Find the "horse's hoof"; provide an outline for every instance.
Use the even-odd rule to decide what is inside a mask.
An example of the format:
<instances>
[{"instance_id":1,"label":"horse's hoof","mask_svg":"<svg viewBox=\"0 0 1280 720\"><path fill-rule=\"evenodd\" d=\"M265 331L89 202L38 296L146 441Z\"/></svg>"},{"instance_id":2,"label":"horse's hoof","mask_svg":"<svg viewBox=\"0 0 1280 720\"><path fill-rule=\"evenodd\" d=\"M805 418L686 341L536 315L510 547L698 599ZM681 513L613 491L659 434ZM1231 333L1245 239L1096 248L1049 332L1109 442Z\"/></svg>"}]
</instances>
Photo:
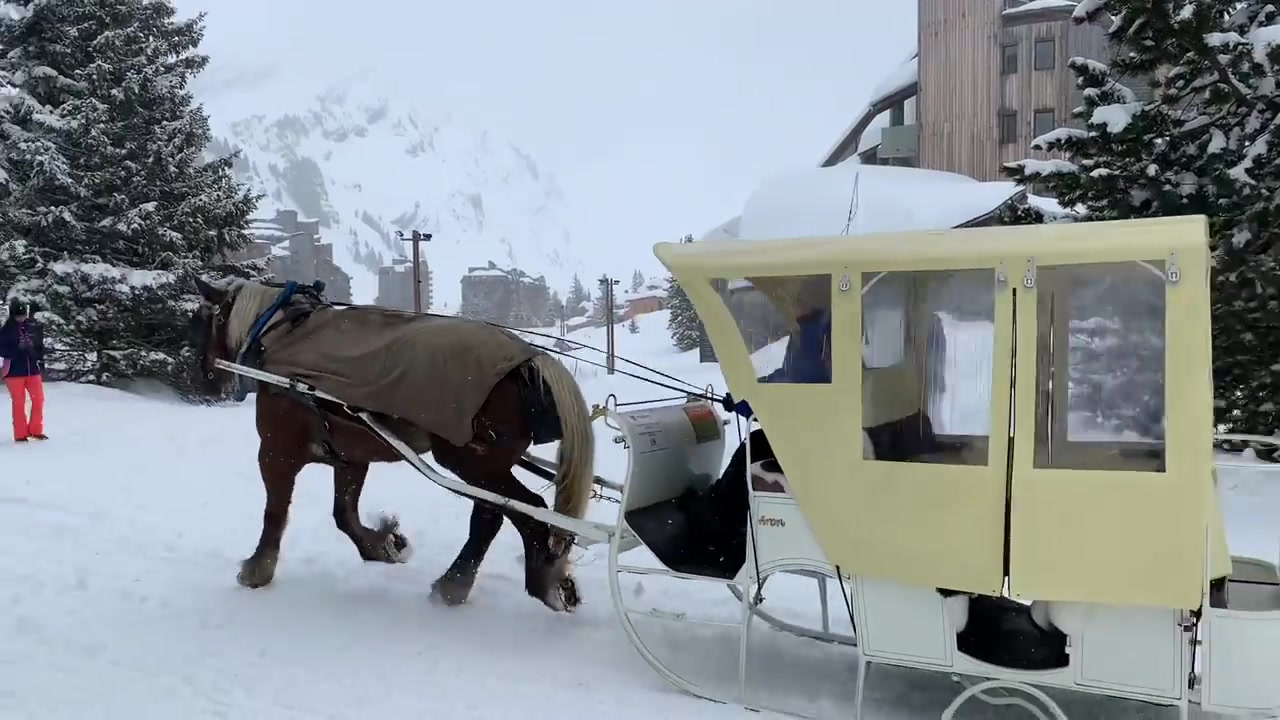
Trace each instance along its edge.
<instances>
[{"instance_id":1,"label":"horse's hoof","mask_svg":"<svg viewBox=\"0 0 1280 720\"><path fill-rule=\"evenodd\" d=\"M471 586L464 586L460 582L437 579L432 585L430 599L433 604L440 604L451 607L464 604L469 597Z\"/></svg>"},{"instance_id":2,"label":"horse's hoof","mask_svg":"<svg viewBox=\"0 0 1280 720\"><path fill-rule=\"evenodd\" d=\"M250 557L242 562L240 571L237 575L237 581L241 586L252 589L264 587L272 582L274 574L274 563L262 562Z\"/></svg>"},{"instance_id":3,"label":"horse's hoof","mask_svg":"<svg viewBox=\"0 0 1280 720\"><path fill-rule=\"evenodd\" d=\"M557 586L558 593L566 611L571 612L577 609L582 604L582 599L573 576L566 575Z\"/></svg>"},{"instance_id":4,"label":"horse's hoof","mask_svg":"<svg viewBox=\"0 0 1280 720\"><path fill-rule=\"evenodd\" d=\"M403 563L408 562L413 553L413 548L405 535L399 532L393 532L387 536L384 542L384 546L388 562L395 563Z\"/></svg>"}]
</instances>

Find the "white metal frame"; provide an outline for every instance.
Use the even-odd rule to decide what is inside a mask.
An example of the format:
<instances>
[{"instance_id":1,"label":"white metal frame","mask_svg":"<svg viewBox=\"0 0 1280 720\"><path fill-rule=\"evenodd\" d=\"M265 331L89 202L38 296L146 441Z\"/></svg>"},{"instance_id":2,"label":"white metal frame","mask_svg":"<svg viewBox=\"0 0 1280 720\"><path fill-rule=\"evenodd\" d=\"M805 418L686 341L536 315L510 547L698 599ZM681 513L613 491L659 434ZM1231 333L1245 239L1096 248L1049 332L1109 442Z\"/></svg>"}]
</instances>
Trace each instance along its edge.
<instances>
[{"instance_id":1,"label":"white metal frame","mask_svg":"<svg viewBox=\"0 0 1280 720\"><path fill-rule=\"evenodd\" d=\"M637 651L656 672L682 691L711 700L753 709L797 714L792 710L750 698L748 691L749 644L753 619L758 618L777 629L796 635L852 648L857 644L857 637L831 631L825 581L838 578L833 567L825 563L794 500L780 496L758 497L751 485L751 461L748 450L746 478L752 512L750 532L756 532L755 542L749 542L743 567L732 580L681 573L665 567L645 567L622 562L621 554L642 544L627 524L627 511L674 497L690 486L689 479L696 474L718 476L724 452L723 435L700 462L715 464L688 469L684 478L656 474L638 462L637 453L645 446L642 440L658 433L677 435L670 441L675 444L689 442L672 410L685 407L685 403L632 411L606 410L609 426L620 433L628 452L628 468L619 515L610 550L609 567L611 595L623 629ZM669 621L696 622L739 629L738 678L736 692L727 693L695 683L669 666L648 646L633 623L635 615ZM741 604L742 611L737 623L694 621L655 611L629 608L623 598L621 579L624 575L657 576L727 586ZM823 616L821 631L783 621L758 607L755 592L765 579L776 573L799 574L817 579ZM763 537L758 522L762 501L770 512L786 513L785 524L767 529L780 531ZM653 489L661 483L667 486L654 494ZM634 502L634 495L644 493L642 501Z\"/></svg>"}]
</instances>

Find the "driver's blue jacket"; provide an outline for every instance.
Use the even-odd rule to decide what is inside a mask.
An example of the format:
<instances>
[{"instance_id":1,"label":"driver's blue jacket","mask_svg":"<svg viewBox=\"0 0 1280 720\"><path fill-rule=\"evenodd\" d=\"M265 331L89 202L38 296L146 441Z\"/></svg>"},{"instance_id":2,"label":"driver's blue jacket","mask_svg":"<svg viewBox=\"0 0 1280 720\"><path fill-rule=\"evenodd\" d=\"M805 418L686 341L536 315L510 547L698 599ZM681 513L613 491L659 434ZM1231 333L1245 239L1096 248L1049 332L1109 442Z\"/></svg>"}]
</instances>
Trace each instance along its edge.
<instances>
[{"instance_id":1,"label":"driver's blue jacket","mask_svg":"<svg viewBox=\"0 0 1280 720\"><path fill-rule=\"evenodd\" d=\"M816 310L798 318L798 328L790 337L781 367L758 380L763 383L826 384L831 382L831 371L829 359L829 348L831 333L831 318L829 310ZM744 400L735 403L732 411L744 417L751 417L753 412L748 402Z\"/></svg>"}]
</instances>

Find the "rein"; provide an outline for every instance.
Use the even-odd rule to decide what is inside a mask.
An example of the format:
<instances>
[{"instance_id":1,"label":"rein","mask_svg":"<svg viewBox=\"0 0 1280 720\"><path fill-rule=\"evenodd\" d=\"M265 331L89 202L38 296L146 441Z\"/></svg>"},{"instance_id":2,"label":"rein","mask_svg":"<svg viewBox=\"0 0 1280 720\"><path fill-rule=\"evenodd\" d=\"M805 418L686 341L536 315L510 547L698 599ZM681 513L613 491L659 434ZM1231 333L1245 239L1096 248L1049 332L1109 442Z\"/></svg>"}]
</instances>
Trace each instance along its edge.
<instances>
[{"instance_id":1,"label":"rein","mask_svg":"<svg viewBox=\"0 0 1280 720\"><path fill-rule=\"evenodd\" d=\"M283 309L299 294L305 295L331 307L360 307L356 304L331 301L323 298L324 282L319 280L307 285L300 285L295 281L280 283L262 282L265 286L283 289L280 295L255 321L236 358L237 365L255 366L250 361L261 338L289 319L283 319L268 328L267 321L277 312ZM624 370L615 368L614 372L659 388L717 403L721 401L720 397L677 377L623 357L617 357L622 361L648 373L667 379L684 386L680 387ZM510 332L569 343L580 349L589 350L603 355L608 354L604 350L587 344L532 330L513 328L493 321L477 320L490 326ZM541 351L603 369L608 369L605 364L577 357L568 352L529 341L531 346ZM235 394L236 401L243 401L250 391L250 385L257 381L237 375ZM419 313L423 316L445 318L454 317L435 313Z\"/></svg>"}]
</instances>

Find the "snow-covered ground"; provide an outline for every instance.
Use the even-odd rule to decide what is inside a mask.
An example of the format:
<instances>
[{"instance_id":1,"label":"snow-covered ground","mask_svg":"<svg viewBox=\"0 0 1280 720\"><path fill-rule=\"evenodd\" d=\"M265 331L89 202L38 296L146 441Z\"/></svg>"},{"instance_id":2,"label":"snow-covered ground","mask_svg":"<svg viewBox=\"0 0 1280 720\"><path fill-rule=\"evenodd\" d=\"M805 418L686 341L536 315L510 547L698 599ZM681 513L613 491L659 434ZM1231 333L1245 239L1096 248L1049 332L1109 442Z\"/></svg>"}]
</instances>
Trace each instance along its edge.
<instances>
[{"instance_id":1,"label":"snow-covered ground","mask_svg":"<svg viewBox=\"0 0 1280 720\"><path fill-rule=\"evenodd\" d=\"M582 550L575 559L585 603L575 615L554 614L523 593L519 538L509 526L498 536L467 606L449 609L428 603L429 584L455 556L467 534L468 504L401 465L377 466L364 493L364 511L397 513L416 550L408 565L363 564L331 520L331 480L325 468L308 467L298 485L275 584L253 592L235 584L238 562L252 550L261 527L262 493L257 471L251 405L205 408L94 387L53 384L47 389L49 442L23 447L0 442L0 717L9 719L178 718L344 719L363 716L465 718L716 718L769 717L683 695L652 671L629 644L609 603L606 549ZM828 712L853 695L854 652L758 630L764 665L752 683L795 699L802 707ZM950 678L877 670L866 708L870 718L934 718L959 688ZM737 648L715 632L654 621L640 628L668 660L697 674L733 676ZM619 353L695 383L725 387L717 369L669 347L665 312L639 318L640 334L617 331ZM739 608L724 589L629 578L622 584L629 603L733 621ZM1232 475L1226 512L1254 554L1274 560L1277 549L1259 518L1280 499L1250 477ZM582 364L577 371L589 400L662 398L672 393ZM812 622L816 616L812 581L767 586L767 606L788 619ZM599 427L597 473L621 480L626 455L609 430ZM574 339L603 346L599 331L582 331ZM617 505L597 503L594 516L609 519ZM985 705L961 717L992 717ZM842 602L832 589L836 617ZM821 687L820 697L799 687Z\"/></svg>"}]
</instances>

